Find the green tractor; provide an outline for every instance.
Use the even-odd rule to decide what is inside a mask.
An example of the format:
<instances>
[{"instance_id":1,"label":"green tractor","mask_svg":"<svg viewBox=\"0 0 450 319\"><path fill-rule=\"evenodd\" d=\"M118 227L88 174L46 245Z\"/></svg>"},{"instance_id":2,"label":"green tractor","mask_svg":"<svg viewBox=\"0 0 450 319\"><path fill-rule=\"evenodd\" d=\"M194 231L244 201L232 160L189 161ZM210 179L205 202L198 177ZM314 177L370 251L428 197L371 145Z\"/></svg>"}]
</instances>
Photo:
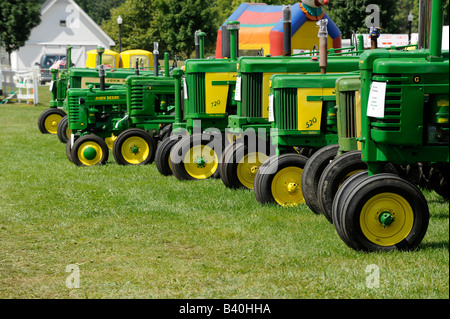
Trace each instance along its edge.
<instances>
[{"instance_id":1,"label":"green tractor","mask_svg":"<svg viewBox=\"0 0 450 319\"><path fill-rule=\"evenodd\" d=\"M66 148L66 153L69 159L77 165L88 166L105 164L108 159L109 149L112 149L117 164L126 165L147 164L153 161L158 140L165 131L161 129L167 123L172 123L174 118L170 113L174 107L174 79L169 76L169 52L165 53L165 76L159 76L159 71L154 71L152 76L148 75L140 75L139 66L135 67L135 75L127 75L125 85L121 84L106 86L107 77L104 67L100 65L99 80L100 88L95 88L93 83L89 83L87 88L69 89L67 93L69 106L68 127L72 132L70 141Z\"/></svg>"},{"instance_id":2,"label":"green tractor","mask_svg":"<svg viewBox=\"0 0 450 319\"><path fill-rule=\"evenodd\" d=\"M427 231L429 219L429 210L427 202L418 186L397 174L385 173L385 168L387 163L405 167L419 163L423 176L432 188L448 199L449 162L449 53L441 51L442 23L442 4L440 0L434 0L432 4L431 35L429 50L402 52L375 50L364 53L361 57L360 70L360 103L361 107L356 116L360 132L349 129L343 134L349 142L344 150L356 151L360 142L360 158L366 165L366 169L349 177L338 189L333 199L331 213L332 221L340 238L352 249L370 251L411 250L417 248ZM339 106L347 110L358 104L349 101ZM350 82L345 92L345 84L338 88L343 90L343 95L351 96ZM347 154L347 152L333 160L330 164Z\"/></svg>"},{"instance_id":3,"label":"green tractor","mask_svg":"<svg viewBox=\"0 0 450 319\"><path fill-rule=\"evenodd\" d=\"M50 108L43 111L38 119L38 125L40 132L45 133L56 134L62 143L66 143L70 134L68 127L68 120L66 111L68 111L67 98L67 88L87 88L91 85L95 87L99 87L100 83L98 71L95 67L80 68L76 67L71 67L71 51L72 47L68 46L67 51L67 56L66 69L61 70L51 69L52 79L50 84L51 98L49 104ZM106 70L106 75L105 86L125 84L125 78L136 73L134 68L112 68ZM105 49L99 46L95 52L90 53L90 59L92 60L93 53L96 53L93 59L94 65L101 65L104 58L110 61L118 61L112 65L118 65L119 54L104 56ZM145 70L141 70L140 73L150 75L153 71Z\"/></svg>"},{"instance_id":4,"label":"green tractor","mask_svg":"<svg viewBox=\"0 0 450 319\"><path fill-rule=\"evenodd\" d=\"M310 57L290 56L282 57L241 57L239 61L238 92L240 92L236 99L238 104L237 114L228 116L227 141L231 143L223 151L221 167L221 179L228 188L244 188L253 189L254 178L259 166L270 156L274 154L274 149L271 145L269 134L271 126L269 119L269 93L270 87L269 83L272 75L277 74L299 74L320 73L320 63L316 56ZM358 70L358 56L334 56L328 55L328 71L333 73ZM296 143L287 148L290 152L295 151L293 147ZM307 150L302 148L302 153L306 154Z\"/></svg>"},{"instance_id":5,"label":"green tractor","mask_svg":"<svg viewBox=\"0 0 450 319\"><path fill-rule=\"evenodd\" d=\"M223 138L228 121L228 115L236 113L237 105L234 99L237 72L236 67L237 63L237 33L239 29L239 21L227 21L227 27L230 32L230 58L220 59L194 59L185 61L185 70L173 69L173 76L176 80L175 122L173 124L173 135L160 144L156 153L155 164L162 175L173 174L177 179L184 180L205 179L211 177L218 177L219 172L218 167L223 145ZM183 87L183 93L179 92Z\"/></svg>"}]
</instances>

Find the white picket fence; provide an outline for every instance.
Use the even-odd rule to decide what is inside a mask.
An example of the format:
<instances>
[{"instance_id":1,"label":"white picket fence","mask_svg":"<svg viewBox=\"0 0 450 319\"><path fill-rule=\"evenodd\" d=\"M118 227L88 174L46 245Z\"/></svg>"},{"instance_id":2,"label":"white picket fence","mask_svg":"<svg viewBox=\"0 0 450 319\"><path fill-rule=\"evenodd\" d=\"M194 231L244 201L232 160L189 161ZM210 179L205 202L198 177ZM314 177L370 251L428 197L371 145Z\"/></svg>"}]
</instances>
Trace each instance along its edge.
<instances>
[{"instance_id":1,"label":"white picket fence","mask_svg":"<svg viewBox=\"0 0 450 319\"><path fill-rule=\"evenodd\" d=\"M38 96L38 88L39 78L37 70L21 70L15 71L3 69L1 73L2 77L1 81L3 90L3 95L6 97L3 101L3 103L18 101L19 103L24 102L31 105L35 105L39 103Z\"/></svg>"}]
</instances>

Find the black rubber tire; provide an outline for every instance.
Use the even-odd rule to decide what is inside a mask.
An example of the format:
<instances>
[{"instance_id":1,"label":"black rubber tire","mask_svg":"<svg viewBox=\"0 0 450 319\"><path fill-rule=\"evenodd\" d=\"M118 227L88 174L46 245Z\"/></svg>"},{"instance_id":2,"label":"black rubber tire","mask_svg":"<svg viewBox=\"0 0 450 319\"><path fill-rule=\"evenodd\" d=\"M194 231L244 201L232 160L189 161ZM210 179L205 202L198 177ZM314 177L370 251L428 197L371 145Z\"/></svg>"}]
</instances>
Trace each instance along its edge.
<instances>
[{"instance_id":1,"label":"black rubber tire","mask_svg":"<svg viewBox=\"0 0 450 319\"><path fill-rule=\"evenodd\" d=\"M40 115L38 119L38 127L41 133L46 134L50 134L50 132L46 129L45 124L45 122L48 116L52 115L54 114L62 116L60 117L62 118L67 115L66 112L61 109L57 108L51 108L44 110ZM56 135L56 131L57 127L55 127L55 133Z\"/></svg>"},{"instance_id":2,"label":"black rubber tire","mask_svg":"<svg viewBox=\"0 0 450 319\"><path fill-rule=\"evenodd\" d=\"M66 155L70 162L73 162L71 152L72 146L71 148L71 143L69 140L66 144Z\"/></svg>"},{"instance_id":3,"label":"black rubber tire","mask_svg":"<svg viewBox=\"0 0 450 319\"><path fill-rule=\"evenodd\" d=\"M318 185L317 197L320 205L322 214L324 215L329 222L332 222L332 206L334 197L340 186L350 175L352 173L363 170L367 170L367 164L361 160L361 151L350 151L337 157L328 164L321 175Z\"/></svg>"},{"instance_id":4,"label":"black rubber tire","mask_svg":"<svg viewBox=\"0 0 450 319\"><path fill-rule=\"evenodd\" d=\"M154 161L156 150L156 142L152 135L146 131L142 129L138 128L132 128L126 130L119 134L113 145L113 155L115 160L117 164L122 165L143 165L150 164ZM123 151L123 146L129 139L135 137L139 137L145 141L149 150L148 155L143 159L137 158L137 162L132 162L128 160L124 157Z\"/></svg>"},{"instance_id":5,"label":"black rubber tire","mask_svg":"<svg viewBox=\"0 0 450 319\"><path fill-rule=\"evenodd\" d=\"M334 198L332 208L332 218L333 224L340 238L348 245L349 245L347 237L341 225L343 224L343 220L345 217L345 211L343 211L343 200L347 197L349 192L357 185L363 180L368 177L368 172L367 170L357 173L348 178L341 186L338 190Z\"/></svg>"},{"instance_id":6,"label":"black rubber tire","mask_svg":"<svg viewBox=\"0 0 450 319\"><path fill-rule=\"evenodd\" d=\"M71 136L67 136L66 132L68 128L68 115L64 116L58 124L57 129L57 135L59 139L62 143L67 143L70 137Z\"/></svg>"},{"instance_id":7,"label":"black rubber tire","mask_svg":"<svg viewBox=\"0 0 450 319\"><path fill-rule=\"evenodd\" d=\"M107 162L109 155L109 150L106 143L103 139L98 136L91 134L80 137L80 138L75 141L72 148L70 152L72 161L75 165L80 166L92 166L103 165ZM87 165L81 161L78 155L78 150L82 145L83 143L92 141L100 146L102 152L101 157L98 162L92 165Z\"/></svg>"},{"instance_id":8,"label":"black rubber tire","mask_svg":"<svg viewBox=\"0 0 450 319\"><path fill-rule=\"evenodd\" d=\"M224 151L224 155L222 158L223 160L221 164L221 178L225 186L229 188L236 189L240 188L245 189L255 189L250 184L250 178L247 182L243 182L238 176L239 164L243 158L251 152L261 153L263 155L268 157L275 152L273 148L269 143L259 139L257 144L262 145L259 148L258 145L250 147L247 142L239 142L233 145L235 147L228 147ZM254 182L254 176L253 178L253 184Z\"/></svg>"},{"instance_id":9,"label":"black rubber tire","mask_svg":"<svg viewBox=\"0 0 450 319\"><path fill-rule=\"evenodd\" d=\"M304 169L308 159L305 156L294 153L290 153L279 156L275 155L270 157L260 166L256 174L254 184L254 192L256 200L261 204L273 203L277 202L274 197L272 191L272 183L276 175L283 169L289 167L294 167Z\"/></svg>"},{"instance_id":10,"label":"black rubber tire","mask_svg":"<svg viewBox=\"0 0 450 319\"><path fill-rule=\"evenodd\" d=\"M157 168L161 175L168 176L173 174L171 168L169 164L170 153L172 148L183 136L179 135L172 135L164 139L159 145L156 151L155 158L155 163Z\"/></svg>"},{"instance_id":11,"label":"black rubber tire","mask_svg":"<svg viewBox=\"0 0 450 319\"><path fill-rule=\"evenodd\" d=\"M173 175L180 180L201 180L211 178L219 178L220 176L219 164L223 149L223 145L221 136L213 134L195 134L187 136L178 141L172 148L170 155ZM207 145L211 147L215 153L214 156L217 156L217 168L210 168L214 170L211 175L209 175L211 171L207 172L207 176L199 178L189 173L184 162L185 155L196 145ZM190 165L191 163L186 164Z\"/></svg>"},{"instance_id":12,"label":"black rubber tire","mask_svg":"<svg viewBox=\"0 0 450 319\"><path fill-rule=\"evenodd\" d=\"M372 252L381 251L404 250L413 250L417 248L425 235L429 224L429 212L427 202L421 191L412 183L393 174L383 173L365 178L348 193L346 197L342 199L342 208L345 213L341 226L347 237L347 242L350 247L356 250L368 251ZM412 228L404 238L391 245L382 245L369 239L363 232L361 226L361 215L364 205L375 196L384 193L391 193L404 199L404 201L410 205L413 216Z\"/></svg>"},{"instance_id":13,"label":"black rubber tire","mask_svg":"<svg viewBox=\"0 0 450 319\"><path fill-rule=\"evenodd\" d=\"M335 144L326 146L318 150L309 158L304 170L302 177L301 185L303 194L305 201L308 206L314 213L318 214L322 213L322 209L319 203L317 194L319 181L322 173L330 162L332 160L336 157L338 150L339 145Z\"/></svg>"}]
</instances>

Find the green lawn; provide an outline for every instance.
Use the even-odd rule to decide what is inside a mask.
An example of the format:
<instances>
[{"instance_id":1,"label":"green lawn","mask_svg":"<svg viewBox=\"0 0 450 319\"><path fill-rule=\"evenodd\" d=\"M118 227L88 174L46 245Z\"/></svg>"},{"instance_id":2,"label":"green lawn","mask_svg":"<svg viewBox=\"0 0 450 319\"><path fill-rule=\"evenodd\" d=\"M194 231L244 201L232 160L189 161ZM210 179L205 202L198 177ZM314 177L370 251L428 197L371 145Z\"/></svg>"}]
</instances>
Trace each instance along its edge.
<instances>
[{"instance_id":1,"label":"green lawn","mask_svg":"<svg viewBox=\"0 0 450 319\"><path fill-rule=\"evenodd\" d=\"M7 104L0 107L0 298L449 298L449 204L433 192L426 192L431 214L429 229L417 252L363 253L351 250L341 241L331 224L322 216L313 214L305 205L288 209L274 205L260 206L250 191L235 191L227 189L220 180L181 182L172 177L161 176L154 165L142 166L118 166L111 155L107 165L100 167L77 167L67 160L64 145L53 135L40 134L37 125L38 115L46 109L44 99L49 97L43 86L41 105ZM75 264L79 267L79 288L68 289L66 267ZM371 264L379 269L379 286L369 286L373 273Z\"/></svg>"}]
</instances>

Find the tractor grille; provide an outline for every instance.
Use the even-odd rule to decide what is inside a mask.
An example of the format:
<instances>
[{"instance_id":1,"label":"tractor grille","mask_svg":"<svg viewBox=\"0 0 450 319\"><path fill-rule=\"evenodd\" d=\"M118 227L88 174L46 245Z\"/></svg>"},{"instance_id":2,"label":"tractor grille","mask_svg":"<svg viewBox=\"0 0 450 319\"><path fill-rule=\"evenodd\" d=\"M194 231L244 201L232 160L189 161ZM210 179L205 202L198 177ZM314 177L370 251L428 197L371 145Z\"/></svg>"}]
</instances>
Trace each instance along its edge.
<instances>
[{"instance_id":1,"label":"tractor grille","mask_svg":"<svg viewBox=\"0 0 450 319\"><path fill-rule=\"evenodd\" d=\"M242 92L245 92L242 97L242 116L249 117L257 118L262 117L262 104L263 106L262 97L262 85L263 73L251 73L249 74L242 74Z\"/></svg>"},{"instance_id":2,"label":"tractor grille","mask_svg":"<svg viewBox=\"0 0 450 319\"><path fill-rule=\"evenodd\" d=\"M131 87L130 102L130 106L131 110L143 110L144 89L144 85L134 85Z\"/></svg>"},{"instance_id":3,"label":"tractor grille","mask_svg":"<svg viewBox=\"0 0 450 319\"><path fill-rule=\"evenodd\" d=\"M297 88L283 88L285 89L276 90L274 98L274 113L275 117L276 127L281 130L298 130L298 117Z\"/></svg>"},{"instance_id":4,"label":"tractor grille","mask_svg":"<svg viewBox=\"0 0 450 319\"><path fill-rule=\"evenodd\" d=\"M358 94L358 92L352 91L347 91L340 93L343 95L343 99L344 103L340 106L343 107L342 114L345 114L344 125L342 132L343 136L342 137L348 138L352 138L356 137L356 108L355 93Z\"/></svg>"},{"instance_id":5,"label":"tractor grille","mask_svg":"<svg viewBox=\"0 0 450 319\"><path fill-rule=\"evenodd\" d=\"M205 82L205 73L193 73L189 80L192 80L188 84L188 90L189 106L193 113L206 113L206 105Z\"/></svg>"},{"instance_id":6,"label":"tractor grille","mask_svg":"<svg viewBox=\"0 0 450 319\"><path fill-rule=\"evenodd\" d=\"M68 119L69 117L71 123L79 123L80 118L79 117L79 110L80 106L79 101L79 97L73 96L69 96L68 101Z\"/></svg>"},{"instance_id":7,"label":"tractor grille","mask_svg":"<svg viewBox=\"0 0 450 319\"><path fill-rule=\"evenodd\" d=\"M387 132L399 132L401 124L402 102L402 86L399 78L402 75L394 75L390 74L389 76L383 76L377 75L377 81L387 81L385 104L385 114L384 118L380 119L373 119L371 123L371 128L375 130Z\"/></svg>"}]
</instances>

